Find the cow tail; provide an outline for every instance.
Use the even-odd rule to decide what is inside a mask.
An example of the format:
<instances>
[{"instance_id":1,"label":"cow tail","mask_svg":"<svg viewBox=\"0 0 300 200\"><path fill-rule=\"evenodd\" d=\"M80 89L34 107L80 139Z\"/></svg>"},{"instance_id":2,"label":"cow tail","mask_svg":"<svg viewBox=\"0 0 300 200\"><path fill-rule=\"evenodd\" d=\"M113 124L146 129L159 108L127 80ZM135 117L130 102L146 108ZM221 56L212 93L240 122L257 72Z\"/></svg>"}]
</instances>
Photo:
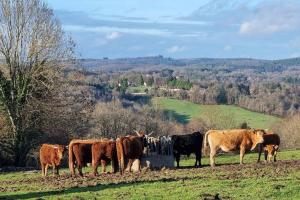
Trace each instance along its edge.
<instances>
[{"instance_id":1,"label":"cow tail","mask_svg":"<svg viewBox=\"0 0 300 200\"><path fill-rule=\"evenodd\" d=\"M205 133L204 142L204 151L206 155L208 151L208 145L209 147L208 140L208 136L210 133L210 131L208 131Z\"/></svg>"},{"instance_id":2,"label":"cow tail","mask_svg":"<svg viewBox=\"0 0 300 200\"><path fill-rule=\"evenodd\" d=\"M118 162L119 166L119 170L121 174L123 174L125 166L124 155L124 151L122 143L122 139L120 138L119 137L116 141L117 153Z\"/></svg>"},{"instance_id":3,"label":"cow tail","mask_svg":"<svg viewBox=\"0 0 300 200\"><path fill-rule=\"evenodd\" d=\"M69 152L69 169L71 173L72 176L75 175L74 165L74 161L72 160L74 160L73 147L74 143L71 141L69 145L68 154Z\"/></svg>"}]
</instances>

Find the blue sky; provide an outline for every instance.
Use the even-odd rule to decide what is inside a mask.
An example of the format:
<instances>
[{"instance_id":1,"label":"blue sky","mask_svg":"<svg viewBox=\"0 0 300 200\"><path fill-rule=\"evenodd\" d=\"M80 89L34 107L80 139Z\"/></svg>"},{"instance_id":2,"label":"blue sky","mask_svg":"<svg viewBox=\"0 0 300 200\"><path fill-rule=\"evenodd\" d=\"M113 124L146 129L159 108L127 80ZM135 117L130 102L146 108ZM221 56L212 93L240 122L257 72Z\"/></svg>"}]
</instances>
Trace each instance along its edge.
<instances>
[{"instance_id":1,"label":"blue sky","mask_svg":"<svg viewBox=\"0 0 300 200\"><path fill-rule=\"evenodd\" d=\"M56 15L60 20L66 33L70 33L77 44L78 55L83 58L98 58L107 57L112 58L162 55L168 57L181 58L212 57L216 58L239 57L248 58L277 59L295 57L300 56L300 0L173 0L128 0L124 1L118 0L47 0L49 6L53 8Z\"/></svg>"}]
</instances>

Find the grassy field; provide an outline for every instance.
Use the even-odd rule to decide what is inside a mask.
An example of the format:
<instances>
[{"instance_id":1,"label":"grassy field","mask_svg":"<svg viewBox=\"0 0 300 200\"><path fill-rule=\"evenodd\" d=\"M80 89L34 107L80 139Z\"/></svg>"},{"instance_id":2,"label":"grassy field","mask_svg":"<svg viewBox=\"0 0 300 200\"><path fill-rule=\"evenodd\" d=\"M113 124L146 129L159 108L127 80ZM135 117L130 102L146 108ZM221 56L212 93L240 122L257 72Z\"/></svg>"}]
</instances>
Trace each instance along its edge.
<instances>
[{"instance_id":1,"label":"grassy field","mask_svg":"<svg viewBox=\"0 0 300 200\"><path fill-rule=\"evenodd\" d=\"M277 163L265 163L255 164L257 154L247 154L245 160L246 164L242 166L238 165L239 156L221 155L216 160L219 165L213 169L208 166L208 159L204 157L203 161L204 167L200 168L186 167L193 165L194 159L185 159L180 163L184 166L179 169L153 171L144 171L141 173L127 173L121 176L119 173L101 175L97 177L93 177L86 173L84 178L69 176L67 169L63 169L59 177L50 176L46 178L42 178L39 171L0 173L0 199L213 199L217 196L222 199L300 199L300 151L287 151L283 152L279 152ZM85 169L85 172L90 171L90 169Z\"/></svg>"},{"instance_id":2,"label":"grassy field","mask_svg":"<svg viewBox=\"0 0 300 200\"><path fill-rule=\"evenodd\" d=\"M268 115L250 111L236 106L228 105L201 105L197 104L187 101L165 98L155 98L152 104L160 106L167 111L179 122L183 123L187 123L190 119L195 118L199 118L199 117L204 119L208 115L212 115L209 117L214 118L214 114L218 115L215 119L231 118L236 124L240 124L246 121L248 125L253 128L270 128L273 123L277 122L280 118Z\"/></svg>"},{"instance_id":3,"label":"grassy field","mask_svg":"<svg viewBox=\"0 0 300 200\"><path fill-rule=\"evenodd\" d=\"M145 86L137 86L135 87L129 87L127 88L127 92L132 93L143 93L147 90L153 89L151 88L153 87Z\"/></svg>"}]
</instances>

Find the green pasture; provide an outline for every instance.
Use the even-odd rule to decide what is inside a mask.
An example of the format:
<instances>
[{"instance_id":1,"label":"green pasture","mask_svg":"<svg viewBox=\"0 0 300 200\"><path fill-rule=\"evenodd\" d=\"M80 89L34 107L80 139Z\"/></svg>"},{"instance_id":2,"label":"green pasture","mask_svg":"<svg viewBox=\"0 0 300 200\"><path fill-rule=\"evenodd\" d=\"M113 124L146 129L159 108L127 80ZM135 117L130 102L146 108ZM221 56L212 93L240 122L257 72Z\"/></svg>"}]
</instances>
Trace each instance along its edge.
<instances>
[{"instance_id":1,"label":"green pasture","mask_svg":"<svg viewBox=\"0 0 300 200\"><path fill-rule=\"evenodd\" d=\"M236 106L230 105L201 105L193 103L188 101L172 99L168 98L156 98L152 101L154 106L159 106L166 111L167 114L174 118L181 123L187 123L193 118L198 118L214 120L218 123L226 124L231 123L238 125L245 122L252 128L270 128L273 124L277 122L282 119L277 117L265 114L250 111Z\"/></svg>"},{"instance_id":2,"label":"green pasture","mask_svg":"<svg viewBox=\"0 0 300 200\"><path fill-rule=\"evenodd\" d=\"M247 154L245 158L246 165L238 165L239 159L239 155L219 155L216 159L218 166L212 169L208 166L209 158L203 158L202 162L204 166L201 168L190 167L195 163L193 158L184 158L181 163L183 167L176 169L168 169L156 171L144 171L140 173L112 174L106 174L95 177L89 175L90 169L85 169L86 174L84 178L76 177L70 177L67 169L61 170L61 176L57 177L50 176L46 178L42 178L39 171L0 173L0 199L212 199L217 196L222 199L300 199L300 151L290 151L278 152L278 163L255 163L257 157L257 153Z\"/></svg>"}]
</instances>

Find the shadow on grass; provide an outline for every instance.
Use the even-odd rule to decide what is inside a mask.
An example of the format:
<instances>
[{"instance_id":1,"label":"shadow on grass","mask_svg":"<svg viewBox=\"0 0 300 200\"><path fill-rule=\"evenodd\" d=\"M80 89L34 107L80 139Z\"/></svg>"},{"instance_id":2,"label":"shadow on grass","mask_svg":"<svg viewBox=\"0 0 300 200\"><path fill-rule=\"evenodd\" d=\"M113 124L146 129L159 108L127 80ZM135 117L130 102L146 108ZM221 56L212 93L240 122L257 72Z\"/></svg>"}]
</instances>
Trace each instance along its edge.
<instances>
[{"instance_id":1,"label":"shadow on grass","mask_svg":"<svg viewBox=\"0 0 300 200\"><path fill-rule=\"evenodd\" d=\"M78 187L69 188L64 190L58 190L39 192L31 192L24 194L18 194L6 195L0 196L0 199L29 199L33 198L37 199L49 196L57 195L61 195L78 194L84 192L97 192L102 191L108 189L115 189L133 185L137 185L145 183L167 182L172 182L182 180L187 180L194 179L191 177L182 177L180 178L164 178L157 180L144 180L132 182L128 183L129 182L121 182L116 184L114 183L104 184L100 184L96 186Z\"/></svg>"},{"instance_id":2,"label":"shadow on grass","mask_svg":"<svg viewBox=\"0 0 300 200\"><path fill-rule=\"evenodd\" d=\"M187 124L189 122L190 118L190 116L186 115L180 114L172 110L166 110L166 108L163 112L165 117L170 120L175 120L179 123L183 124Z\"/></svg>"}]
</instances>

